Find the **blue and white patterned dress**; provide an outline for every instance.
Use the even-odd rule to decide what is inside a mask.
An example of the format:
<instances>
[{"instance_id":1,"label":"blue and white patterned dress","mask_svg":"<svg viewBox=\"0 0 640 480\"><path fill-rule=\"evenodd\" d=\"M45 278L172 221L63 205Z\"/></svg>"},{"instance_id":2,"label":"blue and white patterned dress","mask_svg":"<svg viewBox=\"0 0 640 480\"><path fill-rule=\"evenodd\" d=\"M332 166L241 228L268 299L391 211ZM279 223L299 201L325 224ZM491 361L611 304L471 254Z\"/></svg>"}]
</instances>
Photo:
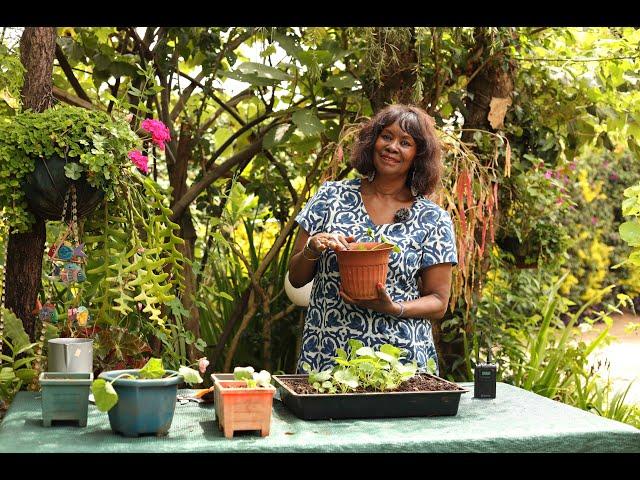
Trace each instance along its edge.
<instances>
[{"instance_id":1,"label":"blue and white patterned dress","mask_svg":"<svg viewBox=\"0 0 640 480\"><path fill-rule=\"evenodd\" d=\"M377 240L381 235L400 246L401 253L391 252L388 273L385 288L394 302L409 301L420 297L417 280L421 269L440 263L457 264L457 253L452 223L449 214L440 207L424 197L418 197L410 209L409 219L404 222L378 225L374 224L366 211L360 192L361 179L325 182L295 218L298 224L311 235L321 232L336 233L355 236L356 241L370 241L366 229L372 229ZM347 349L347 341L352 338L360 340L367 346L374 347L388 343L407 350L406 361L416 361L420 370L425 372L428 359L433 358L437 362L437 356L433 340L430 321L422 318L401 318L345 303L339 295L340 280L336 254L328 248L319 259L303 331L301 355L296 368L302 374L302 363L307 362L317 371L333 368L337 348Z\"/></svg>"}]
</instances>

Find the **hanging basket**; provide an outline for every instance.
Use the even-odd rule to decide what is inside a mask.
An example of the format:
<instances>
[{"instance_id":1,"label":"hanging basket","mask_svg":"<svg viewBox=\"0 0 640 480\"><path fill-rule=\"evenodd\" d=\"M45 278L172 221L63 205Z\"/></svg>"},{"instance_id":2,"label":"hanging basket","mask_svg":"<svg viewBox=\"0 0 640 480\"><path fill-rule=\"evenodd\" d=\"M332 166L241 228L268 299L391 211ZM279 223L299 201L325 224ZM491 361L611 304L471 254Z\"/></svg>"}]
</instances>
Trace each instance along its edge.
<instances>
[{"instance_id":1,"label":"hanging basket","mask_svg":"<svg viewBox=\"0 0 640 480\"><path fill-rule=\"evenodd\" d=\"M72 183L76 185L77 199L77 212L78 218L86 217L98 206L104 197L104 192L89 185L85 173L81 175L80 179L74 181L65 176L65 164L70 161L56 155L48 158L36 159L34 172L26 177L24 189L27 201L32 212L47 220L61 220L65 194Z\"/></svg>"}]
</instances>

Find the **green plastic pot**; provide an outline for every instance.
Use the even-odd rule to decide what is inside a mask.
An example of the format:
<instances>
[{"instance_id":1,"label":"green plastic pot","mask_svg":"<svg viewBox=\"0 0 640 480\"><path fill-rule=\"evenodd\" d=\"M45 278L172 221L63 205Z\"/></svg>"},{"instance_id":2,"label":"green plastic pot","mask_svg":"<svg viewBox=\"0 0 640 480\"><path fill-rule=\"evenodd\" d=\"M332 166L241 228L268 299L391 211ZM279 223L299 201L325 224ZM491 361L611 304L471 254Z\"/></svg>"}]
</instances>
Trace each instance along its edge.
<instances>
[{"instance_id":1,"label":"green plastic pot","mask_svg":"<svg viewBox=\"0 0 640 480\"><path fill-rule=\"evenodd\" d=\"M85 427L87 422L90 387L93 380L93 373L85 372L74 373L66 372L42 372L38 378L42 389L42 418L44 427L50 427L55 420L77 421L80 427Z\"/></svg>"}]
</instances>

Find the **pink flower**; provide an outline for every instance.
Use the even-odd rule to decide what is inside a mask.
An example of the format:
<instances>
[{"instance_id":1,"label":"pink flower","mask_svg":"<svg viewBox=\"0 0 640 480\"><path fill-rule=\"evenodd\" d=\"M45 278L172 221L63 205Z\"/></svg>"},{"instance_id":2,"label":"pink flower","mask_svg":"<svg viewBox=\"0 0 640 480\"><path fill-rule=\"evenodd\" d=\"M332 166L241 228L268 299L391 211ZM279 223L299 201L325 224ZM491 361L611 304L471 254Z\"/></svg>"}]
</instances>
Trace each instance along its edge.
<instances>
[{"instance_id":1,"label":"pink flower","mask_svg":"<svg viewBox=\"0 0 640 480\"><path fill-rule=\"evenodd\" d=\"M564 203L564 199L563 199L559 197L557 198L555 203L558 205L563 205Z\"/></svg>"},{"instance_id":2,"label":"pink flower","mask_svg":"<svg viewBox=\"0 0 640 480\"><path fill-rule=\"evenodd\" d=\"M143 155L140 151L136 150L131 150L128 154L128 156L139 170L146 174L148 173L148 157Z\"/></svg>"},{"instance_id":3,"label":"pink flower","mask_svg":"<svg viewBox=\"0 0 640 480\"><path fill-rule=\"evenodd\" d=\"M198 360L199 368L200 373L204 374L209 364L210 363L206 357L203 357Z\"/></svg>"},{"instance_id":4,"label":"pink flower","mask_svg":"<svg viewBox=\"0 0 640 480\"><path fill-rule=\"evenodd\" d=\"M597 217L593 216L592 215L591 220L592 225L596 225L598 220Z\"/></svg>"},{"instance_id":5,"label":"pink flower","mask_svg":"<svg viewBox=\"0 0 640 480\"><path fill-rule=\"evenodd\" d=\"M551 179L553 176L553 172L549 170L547 170L544 175L545 178L547 179Z\"/></svg>"},{"instance_id":6,"label":"pink flower","mask_svg":"<svg viewBox=\"0 0 640 480\"><path fill-rule=\"evenodd\" d=\"M164 150L165 147L164 142L168 141L171 139L169 130L164 123L158 120L152 119L144 119L141 124L141 128L151 133L152 135L152 141L157 145L160 150Z\"/></svg>"},{"instance_id":7,"label":"pink flower","mask_svg":"<svg viewBox=\"0 0 640 480\"><path fill-rule=\"evenodd\" d=\"M576 161L572 161L569 165L569 169L573 171L574 170L577 168L577 163Z\"/></svg>"}]
</instances>

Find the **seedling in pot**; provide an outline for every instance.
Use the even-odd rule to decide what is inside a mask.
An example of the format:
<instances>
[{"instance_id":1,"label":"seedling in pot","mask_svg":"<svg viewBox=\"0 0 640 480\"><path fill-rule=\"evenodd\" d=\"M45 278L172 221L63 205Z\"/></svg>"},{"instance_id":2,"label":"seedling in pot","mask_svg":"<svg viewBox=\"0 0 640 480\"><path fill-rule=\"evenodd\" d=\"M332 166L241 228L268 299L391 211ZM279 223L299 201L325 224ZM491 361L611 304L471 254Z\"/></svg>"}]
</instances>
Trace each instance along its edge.
<instances>
[{"instance_id":1,"label":"seedling in pot","mask_svg":"<svg viewBox=\"0 0 640 480\"><path fill-rule=\"evenodd\" d=\"M417 371L416 361L403 364L401 360L405 357L405 351L390 344L383 344L377 351L370 347L365 347L362 341L351 339L348 341L349 353L342 349L337 349L337 357L333 357L337 364L333 369L319 372L312 370L309 364L305 363L302 366L304 371L309 374L308 379L310 385L320 393L344 393L353 392L360 388L371 391L396 390L400 384L413 377ZM432 358L428 360L427 368L431 374L435 371L435 362Z\"/></svg>"},{"instance_id":2,"label":"seedling in pot","mask_svg":"<svg viewBox=\"0 0 640 480\"><path fill-rule=\"evenodd\" d=\"M184 381L189 384L197 384L203 381L197 370L182 365L178 372L168 375L163 366L161 358L151 358L139 372L137 376L126 373L119 375L109 382L101 378L95 379L90 387L95 399L96 406L100 411L106 412L112 409L118 402L118 395L112 385L119 379L155 379L170 378L174 376L181 375L184 377Z\"/></svg>"},{"instance_id":3,"label":"seedling in pot","mask_svg":"<svg viewBox=\"0 0 640 480\"><path fill-rule=\"evenodd\" d=\"M399 246L393 242L389 240L383 235L381 233L379 242L381 242L379 245L377 245L370 249L371 251L381 249L387 246L393 246L393 251L399 254L401 250ZM378 242L376 238L372 229L367 227L367 231L366 235L374 242ZM362 245L356 246L356 249L361 250L368 250Z\"/></svg>"},{"instance_id":4,"label":"seedling in pot","mask_svg":"<svg viewBox=\"0 0 640 480\"><path fill-rule=\"evenodd\" d=\"M245 367L234 367L234 378L237 380L242 380L246 381L247 387L250 388L262 387L266 388L271 385L271 376L269 372L265 370L261 370L259 373L255 371L253 367L249 366Z\"/></svg>"}]
</instances>

